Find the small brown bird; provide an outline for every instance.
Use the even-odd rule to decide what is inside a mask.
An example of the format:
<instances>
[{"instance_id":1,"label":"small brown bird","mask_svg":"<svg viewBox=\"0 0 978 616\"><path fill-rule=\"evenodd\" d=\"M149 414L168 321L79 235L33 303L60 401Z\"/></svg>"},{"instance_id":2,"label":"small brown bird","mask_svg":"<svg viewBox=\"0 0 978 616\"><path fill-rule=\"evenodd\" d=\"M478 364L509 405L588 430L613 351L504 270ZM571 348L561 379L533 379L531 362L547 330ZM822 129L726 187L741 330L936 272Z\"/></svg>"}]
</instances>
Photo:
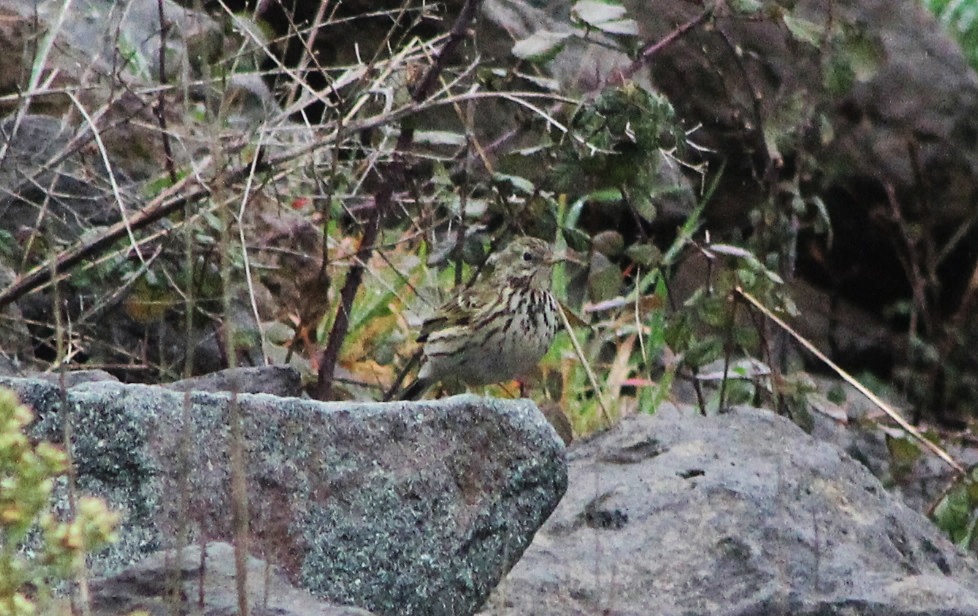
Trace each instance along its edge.
<instances>
[{"instance_id":1,"label":"small brown bird","mask_svg":"<svg viewBox=\"0 0 978 616\"><path fill-rule=\"evenodd\" d=\"M558 304L551 292L553 265L559 261L548 244L538 238L522 237L512 242L488 262L495 267L491 274L477 280L475 284L459 293L439 309L435 315L424 322L417 341L423 343L421 367L416 381L404 392L403 400L418 399L434 382L450 382L471 385L484 385L511 379L532 369L550 347L558 328Z\"/></svg>"}]
</instances>

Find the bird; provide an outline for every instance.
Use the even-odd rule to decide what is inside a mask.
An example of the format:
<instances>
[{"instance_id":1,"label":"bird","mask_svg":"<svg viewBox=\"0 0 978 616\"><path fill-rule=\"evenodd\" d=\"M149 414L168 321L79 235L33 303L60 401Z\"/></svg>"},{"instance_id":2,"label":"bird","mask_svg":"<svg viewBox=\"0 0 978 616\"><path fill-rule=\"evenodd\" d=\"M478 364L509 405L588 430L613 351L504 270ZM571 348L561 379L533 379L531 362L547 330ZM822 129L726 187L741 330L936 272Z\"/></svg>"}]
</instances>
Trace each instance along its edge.
<instances>
[{"instance_id":1,"label":"bird","mask_svg":"<svg viewBox=\"0 0 978 616\"><path fill-rule=\"evenodd\" d=\"M558 331L559 306L552 292L552 267L561 260L546 241L531 237L518 237L490 259L491 273L479 277L474 284L457 293L422 324L418 340L422 345L421 365L416 380L402 393L403 400L416 400L435 382L448 382L476 386L501 382L520 376L534 367L548 350Z\"/></svg>"}]
</instances>

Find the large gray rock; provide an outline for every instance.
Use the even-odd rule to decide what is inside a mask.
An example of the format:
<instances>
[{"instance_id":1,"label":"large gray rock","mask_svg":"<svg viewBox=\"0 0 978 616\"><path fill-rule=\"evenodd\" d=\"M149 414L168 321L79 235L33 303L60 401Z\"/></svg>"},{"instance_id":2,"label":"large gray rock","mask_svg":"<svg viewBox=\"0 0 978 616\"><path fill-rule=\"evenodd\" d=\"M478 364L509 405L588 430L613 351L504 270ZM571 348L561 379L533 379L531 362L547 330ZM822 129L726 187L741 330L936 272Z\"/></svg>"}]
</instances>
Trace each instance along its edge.
<instances>
[{"instance_id":1,"label":"large gray rock","mask_svg":"<svg viewBox=\"0 0 978 616\"><path fill-rule=\"evenodd\" d=\"M465 396L420 405L330 403L242 394L236 397L243 420L252 545L300 585L333 602L364 607L380 614L472 614L516 561L565 491L566 473L562 442L534 405L527 401L502 401ZM59 390L47 381L3 380L37 411L34 436L61 441L65 408L70 409L79 489L102 496L125 514L121 538L94 566L95 574L116 571L159 549L177 546L181 532L191 541L232 540L229 453L229 397L107 382L86 383L67 390L63 407Z\"/></svg>"},{"instance_id":2,"label":"large gray rock","mask_svg":"<svg viewBox=\"0 0 978 616\"><path fill-rule=\"evenodd\" d=\"M713 615L788 615L849 614L890 616L978 614L978 563L955 548L926 518L902 505L862 466L831 445L817 441L786 420L764 410L740 409L725 415L704 418L692 410L629 418L607 433L569 449L569 492L516 566L494 595L484 615L518 614Z\"/></svg>"}]
</instances>

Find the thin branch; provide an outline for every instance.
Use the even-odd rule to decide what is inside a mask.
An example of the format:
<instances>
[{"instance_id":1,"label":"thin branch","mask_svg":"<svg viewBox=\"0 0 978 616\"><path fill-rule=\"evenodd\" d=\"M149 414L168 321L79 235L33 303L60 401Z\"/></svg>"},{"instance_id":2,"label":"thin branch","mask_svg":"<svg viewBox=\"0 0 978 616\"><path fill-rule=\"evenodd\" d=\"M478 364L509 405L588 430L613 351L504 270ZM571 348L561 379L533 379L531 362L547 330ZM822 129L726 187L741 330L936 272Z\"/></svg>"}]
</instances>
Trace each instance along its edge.
<instances>
[{"instance_id":1,"label":"thin branch","mask_svg":"<svg viewBox=\"0 0 978 616\"><path fill-rule=\"evenodd\" d=\"M6 306L67 271L79 263L101 252L126 235L129 229L136 230L153 223L182 208L187 203L199 200L210 194L207 188L199 186L183 195L178 194L192 182L192 176L188 176L160 195L138 213L111 226L98 236L79 243L18 278L9 286L0 292L0 308Z\"/></svg>"},{"instance_id":2,"label":"thin branch","mask_svg":"<svg viewBox=\"0 0 978 616\"><path fill-rule=\"evenodd\" d=\"M174 162L174 158L166 119L165 90L160 88L157 99L157 103L153 110L160 128L165 159L165 166L171 183L175 183L178 178ZM158 0L158 15L160 27L159 70L159 81L161 85L167 85L165 66L166 37L172 24L165 19L163 0Z\"/></svg>"},{"instance_id":3,"label":"thin branch","mask_svg":"<svg viewBox=\"0 0 978 616\"><path fill-rule=\"evenodd\" d=\"M340 301L326 347L321 356L318 372L317 399L324 400L331 398L333 375L341 346L349 329L349 317L353 302L362 282L365 270L378 237L385 213L390 207L393 192L388 189L393 178L389 177L386 186L379 191L375 198L374 207L364 228L356 256L356 261L350 268L340 295Z\"/></svg>"},{"instance_id":4,"label":"thin branch","mask_svg":"<svg viewBox=\"0 0 978 616\"><path fill-rule=\"evenodd\" d=\"M919 241L910 224L904 217L892 183L886 183L884 187L889 208L890 221L898 228L897 238L901 242L893 242L897 257L911 286L913 299L910 317L910 334L915 337L920 335L918 323L919 318L923 318L925 330L933 336L937 331L937 325L934 318L934 310L929 298L937 295L933 290L933 278L924 273L925 265L921 263L925 258Z\"/></svg>"},{"instance_id":5,"label":"thin branch","mask_svg":"<svg viewBox=\"0 0 978 616\"><path fill-rule=\"evenodd\" d=\"M365 269L387 214L392 208L393 195L402 188L406 180L406 166L404 155L411 147L414 135L412 128L403 125L394 150L393 159L387 166L383 184L375 195L373 208L365 225L357 253L357 261L350 268L340 295L340 301L326 347L320 357L316 397L322 401L332 397L333 376L342 345L348 333L350 312L356 295L362 282ZM411 91L412 100L416 104L422 103L431 94L447 59L466 36L470 25L477 13L480 0L466 0L453 26L447 39L418 83Z\"/></svg>"},{"instance_id":6,"label":"thin branch","mask_svg":"<svg viewBox=\"0 0 978 616\"><path fill-rule=\"evenodd\" d=\"M468 38L469 26L475 19L481 0L466 0L450 32L447 40L436 55L432 64L418 83L411 93L414 100L421 103L431 92L440 75L447 57L451 55L464 39Z\"/></svg>"},{"instance_id":7,"label":"thin branch","mask_svg":"<svg viewBox=\"0 0 978 616\"><path fill-rule=\"evenodd\" d=\"M263 168L274 169L301 157L328 147L347 137L363 130L395 122L425 110L477 99L500 98L500 93L469 92L441 99L426 100L422 103L413 101L388 113L371 117L361 121L348 123L313 141L273 157L266 158ZM52 280L52 271L57 275L63 274L82 261L100 253L128 233L125 223L118 223L107 228L97 236L79 243L26 273L0 292L0 309ZM129 218L129 227L135 231L154 223L184 207L188 203L193 203L207 197L210 193L196 169L194 175L187 175ZM222 180L228 184L244 180L251 171L251 161L227 171ZM528 98L545 98L553 100L564 100L559 96L537 93L526 93ZM52 261L56 267L51 269Z\"/></svg>"},{"instance_id":8,"label":"thin branch","mask_svg":"<svg viewBox=\"0 0 978 616\"><path fill-rule=\"evenodd\" d=\"M238 228L244 271L244 275L248 290L249 301L253 316L260 338L261 351L262 355L261 360L264 365L268 365L268 343L265 328L261 326L262 321L257 303L254 281L245 233L244 225L239 223ZM237 218L240 222L245 219L246 209L252 199L255 176L261 158L257 155L252 158L251 168L248 174L239 209ZM256 152L261 152L262 144L264 140L265 133L261 132L258 136L256 147Z\"/></svg>"},{"instance_id":9,"label":"thin branch","mask_svg":"<svg viewBox=\"0 0 978 616\"><path fill-rule=\"evenodd\" d=\"M309 30L308 38L302 38L301 34L297 32L296 34L303 48L303 54L301 60L297 65L296 72L298 76L304 76L310 63L315 63L319 69L315 48L316 40L322 28L325 16L326 10L329 5L329 0L322 0L320 3ZM291 79L288 95L285 99L290 103L295 102L298 94L299 81Z\"/></svg>"},{"instance_id":10,"label":"thin branch","mask_svg":"<svg viewBox=\"0 0 978 616\"><path fill-rule=\"evenodd\" d=\"M624 82L633 78L636 73L646 66L653 57L662 50L675 42L690 31L699 26L714 14L719 2L707 6L700 14L680 26L658 41L646 45L641 51L637 59L625 69L614 73L608 78L606 85Z\"/></svg>"},{"instance_id":11,"label":"thin branch","mask_svg":"<svg viewBox=\"0 0 978 616\"><path fill-rule=\"evenodd\" d=\"M105 167L115 200L120 212L121 222L125 223L132 248L141 263L146 263L137 241L128 222L125 203L122 197L121 190L116 179L112 164L105 146L101 138L100 131L96 126L93 119L84 107L81 102L73 93L69 92L68 95L74 105L82 115L91 128L93 137Z\"/></svg>"}]
</instances>

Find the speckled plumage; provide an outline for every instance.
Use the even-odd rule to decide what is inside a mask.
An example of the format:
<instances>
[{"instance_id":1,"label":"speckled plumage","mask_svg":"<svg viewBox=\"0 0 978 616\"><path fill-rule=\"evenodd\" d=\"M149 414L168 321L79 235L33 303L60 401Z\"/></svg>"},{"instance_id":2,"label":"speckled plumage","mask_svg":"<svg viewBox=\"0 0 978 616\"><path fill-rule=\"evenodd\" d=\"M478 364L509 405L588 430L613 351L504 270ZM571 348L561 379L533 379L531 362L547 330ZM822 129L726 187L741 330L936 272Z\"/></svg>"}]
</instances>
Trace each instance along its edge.
<instances>
[{"instance_id":1,"label":"speckled plumage","mask_svg":"<svg viewBox=\"0 0 978 616\"><path fill-rule=\"evenodd\" d=\"M489 263L494 266L492 273L456 295L423 324L418 340L423 344L422 365L416 381L405 393L405 399L417 399L433 382L450 381L473 385L483 385L512 379L532 369L550 347L558 328L558 305L551 292L551 276L555 259L550 245L536 238L523 237L513 241Z\"/></svg>"}]
</instances>

